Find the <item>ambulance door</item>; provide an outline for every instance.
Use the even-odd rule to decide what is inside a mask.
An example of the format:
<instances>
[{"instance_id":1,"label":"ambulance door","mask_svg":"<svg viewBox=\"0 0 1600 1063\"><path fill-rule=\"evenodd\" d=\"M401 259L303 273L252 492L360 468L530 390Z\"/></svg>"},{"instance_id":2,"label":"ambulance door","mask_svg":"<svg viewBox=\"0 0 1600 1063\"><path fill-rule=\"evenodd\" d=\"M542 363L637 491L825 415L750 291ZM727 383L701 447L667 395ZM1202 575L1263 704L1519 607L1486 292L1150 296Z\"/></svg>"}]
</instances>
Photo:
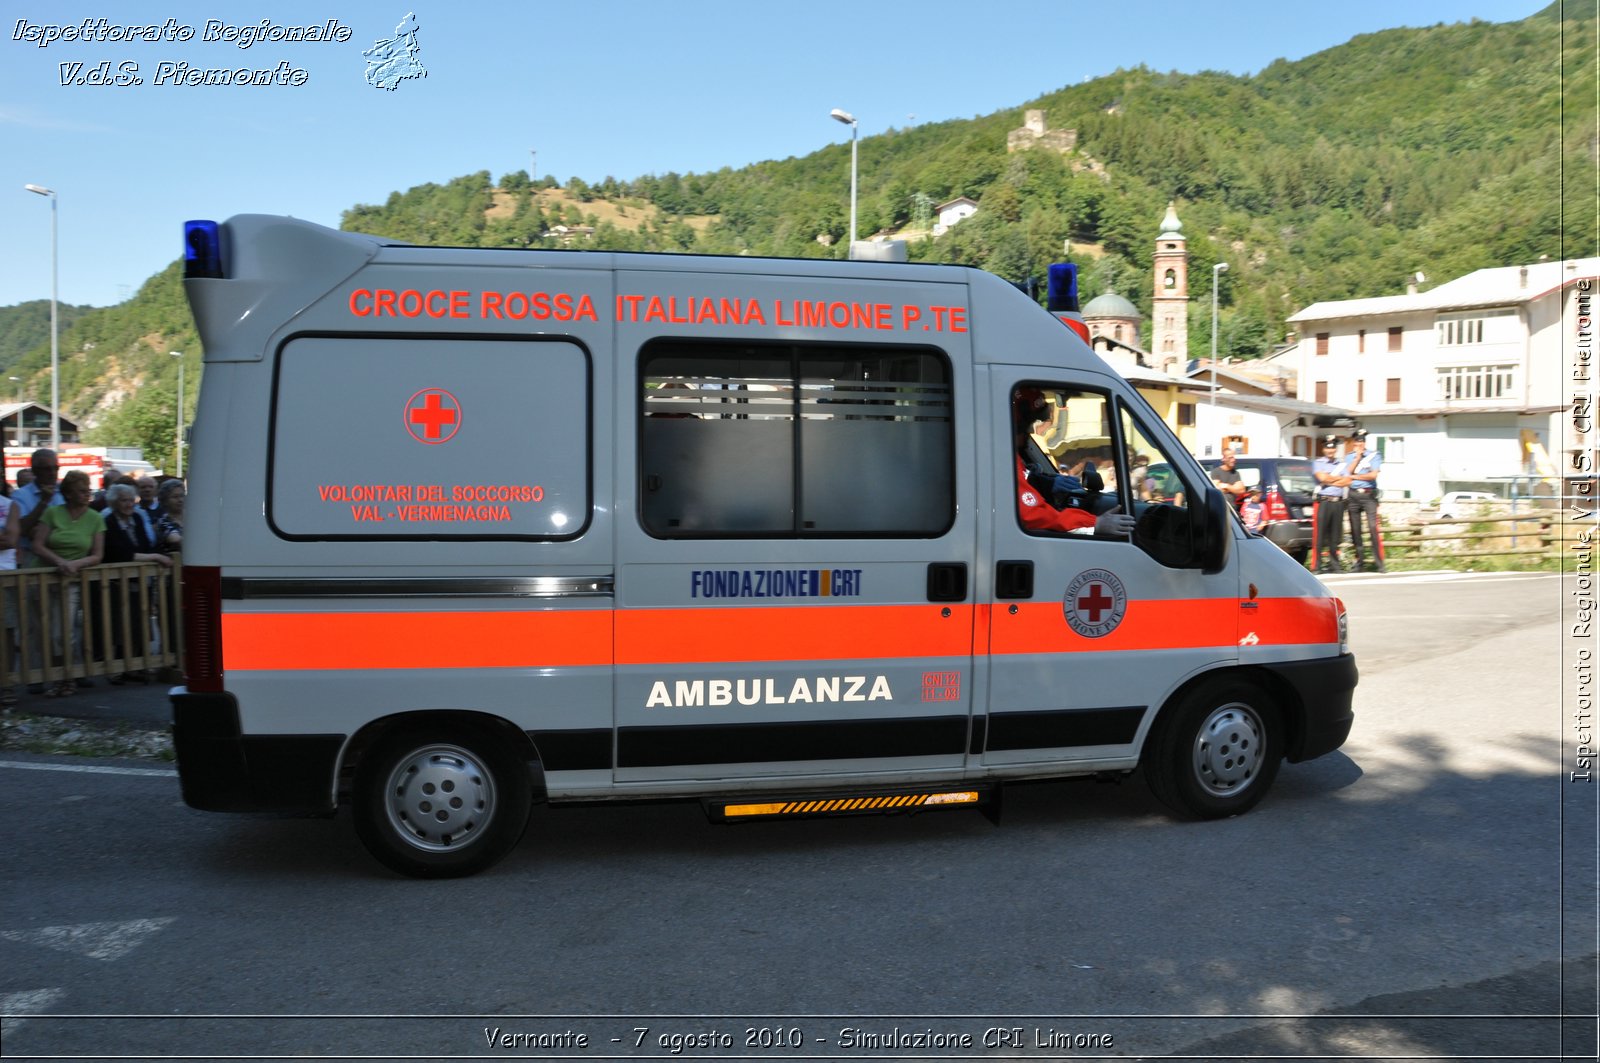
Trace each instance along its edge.
<instances>
[{"instance_id":1,"label":"ambulance door","mask_svg":"<svg viewBox=\"0 0 1600 1063\"><path fill-rule=\"evenodd\" d=\"M1131 766L1159 705L1189 676L1237 659L1237 576L1232 563L1206 575L1192 507L1204 504L1205 480L1143 403L1129 405L1107 381L1062 379L1061 371L997 365L991 379L995 487L989 695L981 730L984 765L1025 770L1029 764L1067 764L1087 770ZM1112 508L1138 518L1132 539L1095 532L1097 517Z\"/></svg>"},{"instance_id":2,"label":"ambulance door","mask_svg":"<svg viewBox=\"0 0 1600 1063\"><path fill-rule=\"evenodd\" d=\"M834 329L832 341L810 340L808 329L730 329L731 313L783 313L795 285L772 277L718 277L718 319L674 335L637 329L632 402L617 414L626 426L619 483L634 482L634 497L618 500L616 778L622 791L705 792L707 780L730 780L732 790L881 779L888 783L959 777L965 765L970 726L975 530L972 446L957 447L958 424L973 413L963 336L936 343L889 343L860 329ZM684 312L711 278L644 274L628 285ZM866 286L808 277L805 290L829 308L835 299L861 299ZM909 298L887 284L869 298L898 306Z\"/></svg>"}]
</instances>

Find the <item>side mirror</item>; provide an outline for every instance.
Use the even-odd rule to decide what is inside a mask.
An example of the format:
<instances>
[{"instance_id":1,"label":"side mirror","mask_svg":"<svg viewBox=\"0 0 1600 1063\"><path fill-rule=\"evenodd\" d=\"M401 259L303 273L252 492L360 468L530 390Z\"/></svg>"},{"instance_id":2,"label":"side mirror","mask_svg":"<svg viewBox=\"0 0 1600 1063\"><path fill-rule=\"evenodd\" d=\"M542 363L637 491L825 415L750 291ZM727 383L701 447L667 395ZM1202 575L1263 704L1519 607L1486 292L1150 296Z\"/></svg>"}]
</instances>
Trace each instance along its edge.
<instances>
[{"instance_id":1,"label":"side mirror","mask_svg":"<svg viewBox=\"0 0 1600 1063\"><path fill-rule=\"evenodd\" d=\"M1179 569L1199 569L1206 574L1216 574L1226 567L1233 537L1229 503L1218 489L1208 486L1192 505L1184 507L1163 503L1140 504L1134 537L1137 544L1163 566Z\"/></svg>"},{"instance_id":2,"label":"side mirror","mask_svg":"<svg viewBox=\"0 0 1600 1063\"><path fill-rule=\"evenodd\" d=\"M1206 574L1216 574L1226 567L1233 538L1230 515L1230 504L1216 487L1208 487L1205 492L1203 505L1194 507L1194 563Z\"/></svg>"}]
</instances>

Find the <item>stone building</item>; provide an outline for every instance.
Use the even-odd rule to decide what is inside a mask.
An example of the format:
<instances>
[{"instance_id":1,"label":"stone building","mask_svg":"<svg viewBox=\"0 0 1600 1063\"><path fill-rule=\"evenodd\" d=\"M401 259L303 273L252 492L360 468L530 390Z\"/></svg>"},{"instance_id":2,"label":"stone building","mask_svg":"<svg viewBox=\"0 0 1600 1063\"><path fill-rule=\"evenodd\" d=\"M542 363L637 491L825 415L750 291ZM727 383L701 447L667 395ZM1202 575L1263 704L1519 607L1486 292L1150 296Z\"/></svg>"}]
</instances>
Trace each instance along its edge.
<instances>
[{"instance_id":1,"label":"stone building","mask_svg":"<svg viewBox=\"0 0 1600 1063\"><path fill-rule=\"evenodd\" d=\"M1074 150L1077 143L1077 131L1073 129L1048 129L1044 109L1030 109L1025 112L1025 125L1010 132L1007 139L1008 152L1022 151L1040 147L1064 153Z\"/></svg>"}]
</instances>

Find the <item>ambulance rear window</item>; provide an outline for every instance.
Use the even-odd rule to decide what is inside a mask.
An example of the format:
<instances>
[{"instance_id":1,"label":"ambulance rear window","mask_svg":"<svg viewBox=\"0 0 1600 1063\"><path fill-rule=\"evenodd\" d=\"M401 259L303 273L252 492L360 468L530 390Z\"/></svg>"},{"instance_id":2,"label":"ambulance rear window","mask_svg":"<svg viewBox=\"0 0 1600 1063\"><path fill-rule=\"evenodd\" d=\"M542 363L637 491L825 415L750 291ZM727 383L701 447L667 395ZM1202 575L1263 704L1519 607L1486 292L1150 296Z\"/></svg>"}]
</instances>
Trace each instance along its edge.
<instances>
[{"instance_id":1,"label":"ambulance rear window","mask_svg":"<svg viewBox=\"0 0 1600 1063\"><path fill-rule=\"evenodd\" d=\"M279 354L272 419L267 517L279 535L291 539L570 539L584 532L590 515L589 441L590 369L586 351L564 341L306 335L287 342Z\"/></svg>"},{"instance_id":2,"label":"ambulance rear window","mask_svg":"<svg viewBox=\"0 0 1600 1063\"><path fill-rule=\"evenodd\" d=\"M659 538L718 537L938 537L954 520L954 446L949 363L941 353L930 349L829 345L747 344L659 341L644 350L640 364L640 513L645 531Z\"/></svg>"}]
</instances>

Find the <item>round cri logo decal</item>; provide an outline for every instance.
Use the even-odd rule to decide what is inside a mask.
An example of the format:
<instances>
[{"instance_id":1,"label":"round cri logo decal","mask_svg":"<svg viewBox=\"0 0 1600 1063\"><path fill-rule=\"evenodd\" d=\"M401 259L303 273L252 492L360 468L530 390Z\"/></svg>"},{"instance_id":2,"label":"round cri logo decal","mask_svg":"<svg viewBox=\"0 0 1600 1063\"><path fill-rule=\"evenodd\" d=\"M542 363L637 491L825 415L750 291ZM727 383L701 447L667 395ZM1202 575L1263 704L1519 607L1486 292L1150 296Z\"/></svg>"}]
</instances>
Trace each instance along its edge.
<instances>
[{"instance_id":1,"label":"round cri logo decal","mask_svg":"<svg viewBox=\"0 0 1600 1063\"><path fill-rule=\"evenodd\" d=\"M404 421L407 432L417 441L428 444L439 444L449 441L459 430L462 418L461 404L452 393L440 388L428 388L417 391L407 402L404 413Z\"/></svg>"},{"instance_id":2,"label":"round cri logo decal","mask_svg":"<svg viewBox=\"0 0 1600 1063\"><path fill-rule=\"evenodd\" d=\"M1090 569L1081 573L1072 580L1066 591L1063 602L1065 620L1074 631L1087 638L1098 638L1107 635L1119 625L1126 611L1127 597L1124 585L1114 573L1103 569Z\"/></svg>"}]
</instances>

